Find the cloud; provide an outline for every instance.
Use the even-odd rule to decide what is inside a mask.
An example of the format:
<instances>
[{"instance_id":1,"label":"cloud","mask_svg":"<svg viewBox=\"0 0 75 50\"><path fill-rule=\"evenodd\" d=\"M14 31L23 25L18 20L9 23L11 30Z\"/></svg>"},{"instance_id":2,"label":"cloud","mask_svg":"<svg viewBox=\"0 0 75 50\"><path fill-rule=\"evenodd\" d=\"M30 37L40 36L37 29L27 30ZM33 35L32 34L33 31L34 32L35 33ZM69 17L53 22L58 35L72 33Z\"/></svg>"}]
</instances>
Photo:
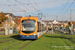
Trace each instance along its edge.
<instances>
[{"instance_id":1,"label":"cloud","mask_svg":"<svg viewBox=\"0 0 75 50\"><path fill-rule=\"evenodd\" d=\"M71 19L70 18L70 14L66 15L68 14L64 15L63 17L61 16L57 18L55 15L55 17L53 16L44 18L43 16L43 20L54 20L55 19L59 21L63 21L61 20L66 21L64 20L70 21ZM75 12L73 13L72 14L72 21L75 21Z\"/></svg>"},{"instance_id":2,"label":"cloud","mask_svg":"<svg viewBox=\"0 0 75 50\"><path fill-rule=\"evenodd\" d=\"M60 13L58 11L53 10L54 8L58 7L58 8L61 7L62 5L65 5L68 2L69 5L70 5L70 3L72 3L74 0L30 0L30 2L28 0L17 0L18 2L15 1L15 0L9 0L10 2L7 1L7 0L0 0L0 3L5 4L5 5L10 5L10 6L5 6L0 4L1 8L0 8L0 11L6 12L5 11L9 11L9 12L13 10L15 11L22 11L22 10L25 11L26 10L26 12L29 15L31 13L32 14L33 11L34 13L39 13L38 10L42 10L43 12L46 12L47 15L49 13L49 15L46 17L46 20L53 20L53 19L58 19L55 17L54 16L51 16L49 17L49 15L53 15L54 14L54 15L57 15L57 13ZM24 12L11 12L14 13L15 15L21 14L22 16L25 16L23 15L24 14ZM65 17L64 20L68 20L69 16L65 15ZM62 17L59 17L59 19L58 20L62 20ZM74 16L75 16L74 14L72 15L74 17L72 18L74 20L75 17ZM47 9L49 9L49 11ZM52 10L50 10L51 8ZM50 13L49 11L51 11ZM10 4L13 3L13 4ZM10 3L10 2L12 2ZM18 3L18 2L20 2ZM15 4L13 5L13 4ZM20 7L18 8L18 7ZM21 10L21 9L23 9ZM53 12L51 13L51 12ZM52 13L54 13L52 14ZM69 1L69 2L68 1ZM15 5L16 5L16 6ZM46 11L47 11L47 12ZM67 17L66 17L67 16ZM43 19L44 19L44 18Z\"/></svg>"},{"instance_id":3,"label":"cloud","mask_svg":"<svg viewBox=\"0 0 75 50\"><path fill-rule=\"evenodd\" d=\"M6 5L12 5L10 7L15 7L15 8L12 8L10 10L14 9L14 10L20 10L20 9L26 10L27 12L35 12L36 10L42 10L42 9L53 8L55 7L61 6L62 4L64 4L68 2L68 0L29 0L29 1L28 0L17 0L17 2L15 0L9 0L8 2L7 0L3 0L0 3L6 4ZM72 2L73 0L69 0L69 3ZM8 9L9 7L6 7ZM15 4L14 6L13 4ZM15 9L16 7L17 9ZM9 1L11 1L9 2ZM12 4L12 3L14 3ZM20 7L18 8L18 7ZM21 8L19 9L19 8ZM29 2L30 1L30 2ZM10 2L11 2L11 3ZM16 5L16 6L15 6ZM24 6L23 5L24 5Z\"/></svg>"}]
</instances>

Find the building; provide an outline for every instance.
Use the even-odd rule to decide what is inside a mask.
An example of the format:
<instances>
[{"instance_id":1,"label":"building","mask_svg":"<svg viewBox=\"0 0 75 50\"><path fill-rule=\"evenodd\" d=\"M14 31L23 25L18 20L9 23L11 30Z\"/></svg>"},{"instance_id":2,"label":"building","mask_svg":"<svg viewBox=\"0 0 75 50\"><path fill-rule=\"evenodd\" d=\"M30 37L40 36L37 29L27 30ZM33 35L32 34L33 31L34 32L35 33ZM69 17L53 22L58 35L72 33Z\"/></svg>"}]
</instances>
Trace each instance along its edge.
<instances>
[{"instance_id":1,"label":"building","mask_svg":"<svg viewBox=\"0 0 75 50\"><path fill-rule=\"evenodd\" d=\"M45 25L50 25L52 23L57 25L61 25L63 23L68 23L68 21L63 21L51 20L46 21L48 20L44 21L46 20L41 20L47 24Z\"/></svg>"},{"instance_id":2,"label":"building","mask_svg":"<svg viewBox=\"0 0 75 50\"><path fill-rule=\"evenodd\" d=\"M58 27L56 28L61 27L63 27L64 22L66 24L69 22L67 21L63 21L51 20L46 21L48 20L44 21L46 20L41 20L47 24L45 25L51 26L53 23L53 27Z\"/></svg>"},{"instance_id":3,"label":"building","mask_svg":"<svg viewBox=\"0 0 75 50\"><path fill-rule=\"evenodd\" d=\"M9 26L10 23L10 28L12 28L14 24L15 26L16 22L18 26L20 23L20 18L21 20L22 16L16 16L11 13L2 13L6 16L5 17L9 18L3 22L2 21L3 25L4 28L8 28ZM17 19L17 20L16 21L16 19Z\"/></svg>"},{"instance_id":4,"label":"building","mask_svg":"<svg viewBox=\"0 0 75 50\"><path fill-rule=\"evenodd\" d=\"M16 22L18 26L20 23L20 18L21 20L22 16L16 16L11 13L5 13L4 14L5 16L9 18L10 15L10 20L14 22L15 24ZM9 16L7 15L9 14ZM17 19L17 20L16 21L16 19Z\"/></svg>"},{"instance_id":5,"label":"building","mask_svg":"<svg viewBox=\"0 0 75 50\"><path fill-rule=\"evenodd\" d=\"M17 23L18 26L20 23L20 18L21 20L22 16L15 16L14 18L14 22Z\"/></svg>"}]
</instances>

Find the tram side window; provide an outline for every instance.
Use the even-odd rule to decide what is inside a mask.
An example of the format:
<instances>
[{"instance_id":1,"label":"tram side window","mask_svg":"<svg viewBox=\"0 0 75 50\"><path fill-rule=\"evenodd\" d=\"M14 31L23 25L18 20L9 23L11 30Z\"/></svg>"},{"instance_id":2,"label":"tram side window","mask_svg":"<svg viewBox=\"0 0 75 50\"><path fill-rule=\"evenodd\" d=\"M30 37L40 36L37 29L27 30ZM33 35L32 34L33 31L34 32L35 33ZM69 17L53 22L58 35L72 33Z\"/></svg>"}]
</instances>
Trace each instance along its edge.
<instances>
[{"instance_id":1,"label":"tram side window","mask_svg":"<svg viewBox=\"0 0 75 50\"><path fill-rule=\"evenodd\" d=\"M42 23L38 22L38 32L42 31L41 30L41 24Z\"/></svg>"},{"instance_id":2,"label":"tram side window","mask_svg":"<svg viewBox=\"0 0 75 50\"><path fill-rule=\"evenodd\" d=\"M45 29L45 27L43 23L42 25L42 31L46 30Z\"/></svg>"},{"instance_id":3,"label":"tram side window","mask_svg":"<svg viewBox=\"0 0 75 50\"><path fill-rule=\"evenodd\" d=\"M45 31L46 29L45 25L39 22L38 23L38 32ZM42 24L42 28L41 26Z\"/></svg>"},{"instance_id":4,"label":"tram side window","mask_svg":"<svg viewBox=\"0 0 75 50\"><path fill-rule=\"evenodd\" d=\"M39 21L38 24L38 30L37 30L39 33Z\"/></svg>"}]
</instances>

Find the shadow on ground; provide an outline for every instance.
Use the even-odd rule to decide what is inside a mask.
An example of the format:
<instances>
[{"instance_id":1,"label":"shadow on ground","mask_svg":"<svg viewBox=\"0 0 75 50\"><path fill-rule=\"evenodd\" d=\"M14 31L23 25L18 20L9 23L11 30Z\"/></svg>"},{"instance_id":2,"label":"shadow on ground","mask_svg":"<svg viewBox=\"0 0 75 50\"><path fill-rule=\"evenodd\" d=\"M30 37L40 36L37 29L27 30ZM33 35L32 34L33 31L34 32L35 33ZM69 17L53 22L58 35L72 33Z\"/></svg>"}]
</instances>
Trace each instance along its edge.
<instances>
[{"instance_id":1,"label":"shadow on ground","mask_svg":"<svg viewBox=\"0 0 75 50\"><path fill-rule=\"evenodd\" d=\"M28 40L35 41L35 39L20 39L20 35L14 35L9 38L13 38L20 41L24 41Z\"/></svg>"},{"instance_id":2,"label":"shadow on ground","mask_svg":"<svg viewBox=\"0 0 75 50\"><path fill-rule=\"evenodd\" d=\"M71 39L72 38L67 38L60 36L46 36L44 37L55 38L67 39Z\"/></svg>"}]
</instances>

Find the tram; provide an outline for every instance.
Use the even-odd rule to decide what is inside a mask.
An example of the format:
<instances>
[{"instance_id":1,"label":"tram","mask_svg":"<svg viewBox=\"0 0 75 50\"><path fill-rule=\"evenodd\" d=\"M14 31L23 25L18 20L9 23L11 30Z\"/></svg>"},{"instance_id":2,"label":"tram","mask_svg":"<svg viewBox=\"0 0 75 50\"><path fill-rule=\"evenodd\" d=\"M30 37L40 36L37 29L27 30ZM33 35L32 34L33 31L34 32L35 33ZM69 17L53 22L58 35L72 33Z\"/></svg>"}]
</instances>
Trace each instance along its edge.
<instances>
[{"instance_id":1,"label":"tram","mask_svg":"<svg viewBox=\"0 0 75 50\"><path fill-rule=\"evenodd\" d=\"M46 24L40 20L39 21L38 17L34 17L33 16L29 17L25 17L21 18L20 23L20 39L37 39L41 37L42 35L46 33Z\"/></svg>"}]
</instances>

